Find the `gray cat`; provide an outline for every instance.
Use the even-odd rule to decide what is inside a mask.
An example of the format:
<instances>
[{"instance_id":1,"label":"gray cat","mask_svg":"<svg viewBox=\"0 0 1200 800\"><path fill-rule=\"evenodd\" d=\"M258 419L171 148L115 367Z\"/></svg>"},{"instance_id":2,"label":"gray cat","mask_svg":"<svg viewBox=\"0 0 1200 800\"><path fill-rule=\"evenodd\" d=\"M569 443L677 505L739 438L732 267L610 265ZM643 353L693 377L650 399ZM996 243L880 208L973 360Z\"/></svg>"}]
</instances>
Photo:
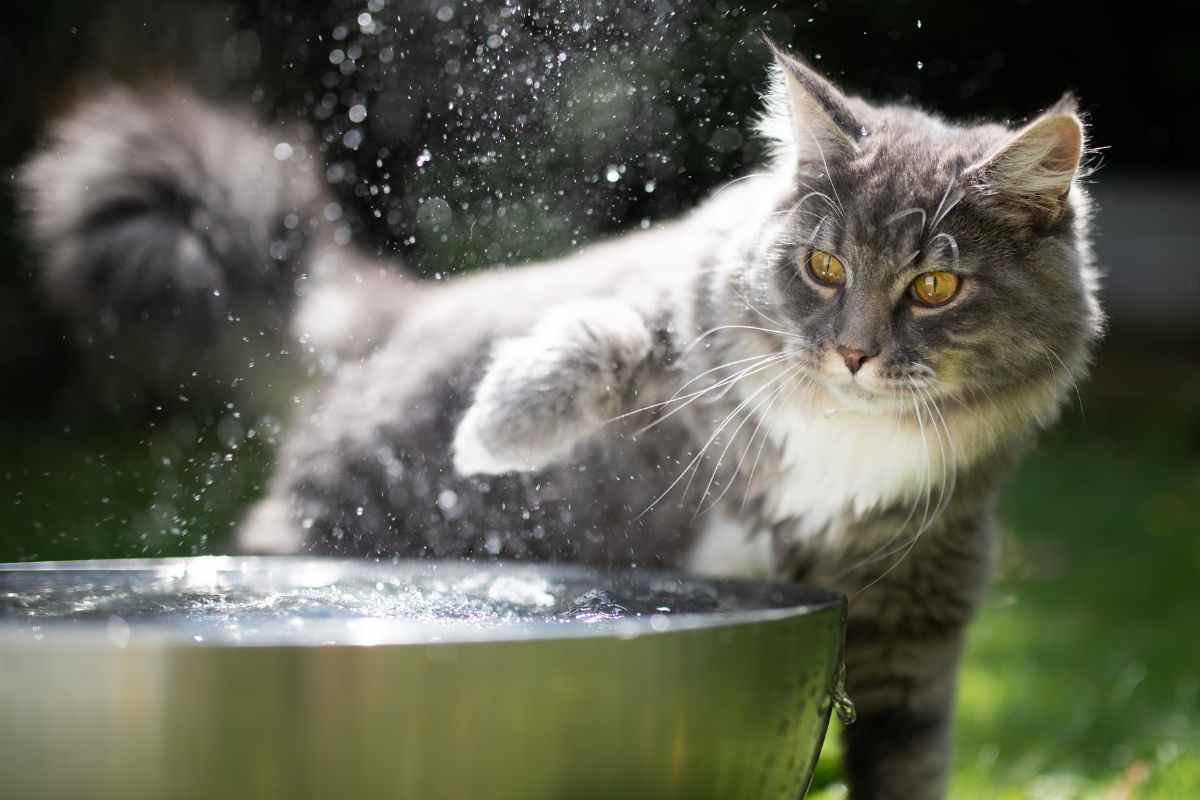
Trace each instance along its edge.
<instances>
[{"instance_id":1,"label":"gray cat","mask_svg":"<svg viewBox=\"0 0 1200 800\"><path fill-rule=\"evenodd\" d=\"M252 261L291 281L287 265L300 258L316 286L290 318L296 335L331 371L295 413L272 486L240 530L247 551L307 551L354 556L489 556L681 567L715 574L760 574L832 586L851 597L846 669L860 720L846 730L846 768L853 798L933 798L945 795L955 677L964 633L988 578L998 486L1021 451L1052 421L1086 366L1102 325L1089 233L1089 199L1080 179L1085 134L1073 100L1065 99L1018 131L994 124L959 126L903 105L875 105L844 95L801 61L775 50L772 87L759 128L775 147L764 171L729 184L684 219L593 246L563 260L430 285L394 278L311 230L298 240L312 198L275 193L255 210L210 197L246 197L245 177L201 146L214 135L256 141L248 125L193 103L189 109L223 132L159 128L181 155L136 170L132 157L89 163L87 135L65 136L70 120L24 176L35 223L54 266L52 284L88 268L91 242L129 220L97 213L113 203L66 192L86 179L125 187L127 208L160 253L191 253L225 277ZM269 187L288 186L292 160L258 140ZM169 215L133 177L139 174L187 199L188 214ZM155 121L153 106L124 95L120 115ZM249 281L234 300L251 306L277 283ZM224 251L213 242L214 219L229 227ZM52 164L74 158L79 171L54 174ZM286 243L271 263L272 240Z\"/></svg>"}]
</instances>

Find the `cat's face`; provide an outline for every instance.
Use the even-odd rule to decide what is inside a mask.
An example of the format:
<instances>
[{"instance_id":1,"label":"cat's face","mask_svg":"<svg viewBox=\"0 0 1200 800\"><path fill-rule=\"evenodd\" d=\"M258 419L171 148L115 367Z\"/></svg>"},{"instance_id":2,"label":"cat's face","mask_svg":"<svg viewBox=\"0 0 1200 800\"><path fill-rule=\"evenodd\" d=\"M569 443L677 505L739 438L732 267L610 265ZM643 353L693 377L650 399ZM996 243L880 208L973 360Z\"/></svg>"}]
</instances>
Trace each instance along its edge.
<instances>
[{"instance_id":1,"label":"cat's face","mask_svg":"<svg viewBox=\"0 0 1200 800\"><path fill-rule=\"evenodd\" d=\"M1100 322L1086 242L1086 197L1075 181L1082 149L1082 131L1072 106L1060 106L1016 134L996 125L959 128L907 108L874 108L841 95L807 71L791 81L790 115L799 121L795 148L780 155L797 159L794 192L773 227L777 239L765 278L778 318L797 334L787 344L809 377L847 405L881 411L908 410L922 396L971 405L1061 379L1082 367Z\"/></svg>"}]
</instances>

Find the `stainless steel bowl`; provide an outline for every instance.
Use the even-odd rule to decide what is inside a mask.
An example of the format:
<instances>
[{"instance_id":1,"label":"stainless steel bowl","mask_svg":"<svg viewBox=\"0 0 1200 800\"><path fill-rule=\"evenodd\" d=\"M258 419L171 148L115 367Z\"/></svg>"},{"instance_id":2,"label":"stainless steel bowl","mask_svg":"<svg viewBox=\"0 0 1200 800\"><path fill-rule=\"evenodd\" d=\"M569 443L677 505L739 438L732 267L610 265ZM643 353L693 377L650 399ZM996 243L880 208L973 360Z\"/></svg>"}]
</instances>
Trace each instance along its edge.
<instances>
[{"instance_id":1,"label":"stainless steel bowl","mask_svg":"<svg viewBox=\"0 0 1200 800\"><path fill-rule=\"evenodd\" d=\"M842 642L845 602L835 594L795 585L707 580L651 571L609 573L569 567L430 562L387 564L284 558L203 558L0 565L0 796L15 798L412 798L416 800L586 798L796 798L805 792L826 729Z\"/></svg>"}]
</instances>

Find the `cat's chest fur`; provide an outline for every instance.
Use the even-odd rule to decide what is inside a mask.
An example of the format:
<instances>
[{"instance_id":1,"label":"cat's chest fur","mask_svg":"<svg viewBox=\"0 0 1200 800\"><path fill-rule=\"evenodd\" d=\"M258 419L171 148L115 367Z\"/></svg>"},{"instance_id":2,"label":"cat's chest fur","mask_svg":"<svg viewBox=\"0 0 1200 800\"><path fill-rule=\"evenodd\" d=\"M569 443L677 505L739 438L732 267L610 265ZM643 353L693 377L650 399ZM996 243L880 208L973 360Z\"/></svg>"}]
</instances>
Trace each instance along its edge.
<instances>
[{"instance_id":1,"label":"cat's chest fur","mask_svg":"<svg viewBox=\"0 0 1200 800\"><path fill-rule=\"evenodd\" d=\"M773 536L821 550L840 551L850 546L869 547L872 543L850 540L872 526L858 525L885 509L924 503L926 495L948 487L956 455L947 437L939 430L908 427L890 415L866 414L844 409L823 410L808 403L773 409L763 420L762 429L769 446L756 469L750 492L758 501L756 514L739 508L737 501L722 514L714 515L705 526L689 566L699 572L732 575L770 573Z\"/></svg>"},{"instance_id":2,"label":"cat's chest fur","mask_svg":"<svg viewBox=\"0 0 1200 800\"><path fill-rule=\"evenodd\" d=\"M909 502L948 478L949 444L938 431L914 429L888 415L866 414L845 410L802 407L777 410L763 418L763 426L775 450L775 474L761 486L765 520L775 523L789 519L803 520L803 529L814 533L824 530L841 520L853 520L899 502Z\"/></svg>"}]
</instances>

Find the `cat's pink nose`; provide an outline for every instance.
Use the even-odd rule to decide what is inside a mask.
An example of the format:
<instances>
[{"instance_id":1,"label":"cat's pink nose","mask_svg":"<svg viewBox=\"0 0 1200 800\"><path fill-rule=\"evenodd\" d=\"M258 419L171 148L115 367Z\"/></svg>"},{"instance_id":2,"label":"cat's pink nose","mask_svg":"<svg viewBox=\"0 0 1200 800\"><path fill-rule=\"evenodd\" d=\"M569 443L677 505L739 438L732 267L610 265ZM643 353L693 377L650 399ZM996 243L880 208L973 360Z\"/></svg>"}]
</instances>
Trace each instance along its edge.
<instances>
[{"instance_id":1,"label":"cat's pink nose","mask_svg":"<svg viewBox=\"0 0 1200 800\"><path fill-rule=\"evenodd\" d=\"M851 374L856 374L862 366L871 356L860 349L838 346L837 351L842 357L847 367Z\"/></svg>"}]
</instances>

